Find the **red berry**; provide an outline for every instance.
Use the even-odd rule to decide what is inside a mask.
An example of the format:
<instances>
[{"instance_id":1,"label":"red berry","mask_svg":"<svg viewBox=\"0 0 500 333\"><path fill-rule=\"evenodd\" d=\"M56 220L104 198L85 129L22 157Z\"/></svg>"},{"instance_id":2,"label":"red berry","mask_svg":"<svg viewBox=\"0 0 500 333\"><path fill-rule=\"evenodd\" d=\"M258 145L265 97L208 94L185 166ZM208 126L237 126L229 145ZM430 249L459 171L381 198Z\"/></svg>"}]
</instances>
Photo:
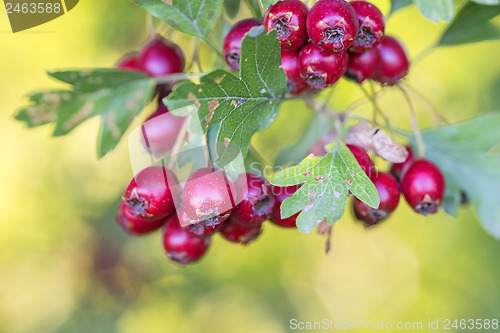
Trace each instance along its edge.
<instances>
[{"instance_id":1,"label":"red berry","mask_svg":"<svg viewBox=\"0 0 500 333\"><path fill-rule=\"evenodd\" d=\"M247 19L239 22L234 25L228 32L224 40L223 47L223 51L224 57L229 67L235 70L240 70L240 54L242 41L246 33L256 26L262 25L262 21L255 19Z\"/></svg>"},{"instance_id":2,"label":"red berry","mask_svg":"<svg viewBox=\"0 0 500 333\"><path fill-rule=\"evenodd\" d=\"M169 113L167 107L162 104L158 107L156 112L151 115L145 122L142 127L142 133L144 138L144 142L152 154L157 155L163 154L170 151L173 147L176 141L181 128L186 118L174 116L173 114Z\"/></svg>"},{"instance_id":3,"label":"red berry","mask_svg":"<svg viewBox=\"0 0 500 333\"><path fill-rule=\"evenodd\" d=\"M333 84L344 74L347 69L348 63L348 56L347 52L343 52L331 53L322 49L314 44L310 42L301 49L299 57L299 67L301 75L310 87L316 89L323 89Z\"/></svg>"},{"instance_id":4,"label":"red berry","mask_svg":"<svg viewBox=\"0 0 500 333\"><path fill-rule=\"evenodd\" d=\"M372 226L385 219L396 209L399 203L400 195L399 185L395 178L391 174L379 172L376 176L371 178L380 196L380 204L378 209L372 208L360 200L355 197L353 202L355 215L359 220L363 221L366 227Z\"/></svg>"},{"instance_id":5,"label":"red berry","mask_svg":"<svg viewBox=\"0 0 500 333\"><path fill-rule=\"evenodd\" d=\"M160 37L155 37L151 42L144 46L139 57L139 61L142 68L145 72L154 77L164 76L165 75L182 72L184 68L185 62L183 53L179 46Z\"/></svg>"},{"instance_id":6,"label":"red berry","mask_svg":"<svg viewBox=\"0 0 500 333\"><path fill-rule=\"evenodd\" d=\"M126 189L123 201L126 206L126 210L128 214L141 218L150 220L164 218L171 214L175 209L174 200L172 195L176 193L175 188L177 182L177 178L171 171L160 166L151 166L139 172L132 180Z\"/></svg>"},{"instance_id":7,"label":"red berry","mask_svg":"<svg viewBox=\"0 0 500 333\"><path fill-rule=\"evenodd\" d=\"M231 242L238 243L245 245L259 237L262 232L262 223L254 225L245 225L239 224L232 220L232 215L223 225L220 231L221 235L227 240Z\"/></svg>"},{"instance_id":8,"label":"red berry","mask_svg":"<svg viewBox=\"0 0 500 333\"><path fill-rule=\"evenodd\" d=\"M177 211L179 220L182 228L192 235L199 237L206 237L210 236L219 231L221 227L225 222L214 226L212 225L202 225L194 223L190 220L182 208Z\"/></svg>"},{"instance_id":9,"label":"red berry","mask_svg":"<svg viewBox=\"0 0 500 333\"><path fill-rule=\"evenodd\" d=\"M386 36L378 47L380 56L379 64L373 77L376 81L392 85L407 75L409 68L409 61L403 47L394 37Z\"/></svg>"},{"instance_id":10,"label":"red berry","mask_svg":"<svg viewBox=\"0 0 500 333\"><path fill-rule=\"evenodd\" d=\"M414 161L414 158L412 150L410 147L406 147L407 153L408 151L408 156L406 160L404 162L400 163L396 163L392 164L390 171L396 178L396 179L401 180L404 173Z\"/></svg>"},{"instance_id":11,"label":"red berry","mask_svg":"<svg viewBox=\"0 0 500 333\"><path fill-rule=\"evenodd\" d=\"M445 179L438 167L428 160L421 159L413 162L413 163L404 174L401 183L402 191L406 200L413 209L418 213L425 215L436 213L443 200L445 189Z\"/></svg>"},{"instance_id":12,"label":"red berry","mask_svg":"<svg viewBox=\"0 0 500 333\"><path fill-rule=\"evenodd\" d=\"M232 211L235 204L233 196L236 193L234 184L230 178L222 171L209 168L202 168L190 175L186 181L183 192L183 206L188 218L190 219L192 223L204 226L214 226L222 222L228 218Z\"/></svg>"},{"instance_id":13,"label":"red berry","mask_svg":"<svg viewBox=\"0 0 500 333\"><path fill-rule=\"evenodd\" d=\"M349 64L345 76L356 81L361 84L364 80L372 78L377 68L380 59L379 52L377 48L372 49L362 53L349 53Z\"/></svg>"},{"instance_id":14,"label":"red berry","mask_svg":"<svg viewBox=\"0 0 500 333\"><path fill-rule=\"evenodd\" d=\"M283 69L287 76L288 89L288 93L296 95L300 94L308 88L307 84L301 76L299 66L299 51L282 51L281 54L282 65L280 67Z\"/></svg>"},{"instance_id":15,"label":"red berry","mask_svg":"<svg viewBox=\"0 0 500 333\"><path fill-rule=\"evenodd\" d=\"M364 149L356 145L349 144L345 145L348 147L353 154L357 161L360 166L366 174L370 177L373 170L374 166L373 162L370 157Z\"/></svg>"},{"instance_id":16,"label":"red berry","mask_svg":"<svg viewBox=\"0 0 500 333\"><path fill-rule=\"evenodd\" d=\"M312 42L327 51L334 52L347 50L351 46L358 31L358 19L352 6L347 2L343 0L319 0L310 10L307 19L307 31Z\"/></svg>"},{"instance_id":17,"label":"red berry","mask_svg":"<svg viewBox=\"0 0 500 333\"><path fill-rule=\"evenodd\" d=\"M298 0L283 0L270 7L265 18L264 24L268 32L274 29L277 29L277 36L281 43L282 50L294 51L299 49L308 41L309 37L307 33L306 21L309 10L305 4Z\"/></svg>"},{"instance_id":18,"label":"red berry","mask_svg":"<svg viewBox=\"0 0 500 333\"><path fill-rule=\"evenodd\" d=\"M135 53L131 53L126 55L118 62L117 67L118 68L126 70L133 70L140 71L141 69L140 63L138 59L138 55Z\"/></svg>"},{"instance_id":19,"label":"red berry","mask_svg":"<svg viewBox=\"0 0 500 333\"><path fill-rule=\"evenodd\" d=\"M296 227L296 219L300 212L295 214L290 217L284 218L281 217L281 206L283 201L294 194L300 187L300 185L294 185L292 186L284 187L272 186L272 190L275 198L275 203L273 209L272 215L270 221L275 224L282 227Z\"/></svg>"},{"instance_id":20,"label":"red berry","mask_svg":"<svg viewBox=\"0 0 500 333\"><path fill-rule=\"evenodd\" d=\"M247 225L252 225L261 223L271 217L275 199L272 194L272 188L268 181L263 178L253 174L248 173L240 176L237 181L236 185L238 196L238 204L234 209L231 218L234 222Z\"/></svg>"},{"instance_id":21,"label":"red berry","mask_svg":"<svg viewBox=\"0 0 500 333\"><path fill-rule=\"evenodd\" d=\"M128 208L125 203L121 202L118 208L116 217L116 221L119 226L123 228L123 230L132 235L140 235L148 233L158 229L165 223L165 218L155 219L144 219L133 215L128 212Z\"/></svg>"},{"instance_id":22,"label":"red berry","mask_svg":"<svg viewBox=\"0 0 500 333\"><path fill-rule=\"evenodd\" d=\"M200 238L192 235L185 230L181 228L177 215L173 213L167 220L163 232L163 245L168 257L172 260L180 264L185 265L198 260L206 253L211 241L211 237L204 238Z\"/></svg>"},{"instance_id":23,"label":"red berry","mask_svg":"<svg viewBox=\"0 0 500 333\"><path fill-rule=\"evenodd\" d=\"M383 15L377 7L370 3L365 1L351 1L350 4L354 9L358 18L359 28L351 48L351 52L363 52L376 46L382 41L385 33L385 20Z\"/></svg>"}]
</instances>

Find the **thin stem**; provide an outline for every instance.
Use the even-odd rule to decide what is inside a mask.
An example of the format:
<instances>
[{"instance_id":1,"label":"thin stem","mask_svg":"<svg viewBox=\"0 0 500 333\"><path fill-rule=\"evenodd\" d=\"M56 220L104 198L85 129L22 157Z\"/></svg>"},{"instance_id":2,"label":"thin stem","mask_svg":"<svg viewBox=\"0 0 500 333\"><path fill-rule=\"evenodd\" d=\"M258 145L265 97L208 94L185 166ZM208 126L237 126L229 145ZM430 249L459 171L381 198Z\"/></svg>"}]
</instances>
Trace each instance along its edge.
<instances>
[{"instance_id":1,"label":"thin stem","mask_svg":"<svg viewBox=\"0 0 500 333\"><path fill-rule=\"evenodd\" d=\"M436 120L442 124L449 124L448 120L443 116L442 116L434 105L422 94L407 84L400 83L404 86L404 87L408 89L411 93L419 99L422 103L432 114L435 119Z\"/></svg>"},{"instance_id":2,"label":"thin stem","mask_svg":"<svg viewBox=\"0 0 500 333\"><path fill-rule=\"evenodd\" d=\"M420 130L418 126L418 123L415 110L413 106L413 104L410 97L408 93L404 87L398 84L399 85L396 85L402 93L407 102L410 114L411 124L414 133L417 141L417 144L419 152L419 157L422 158L425 156L425 147L422 135Z\"/></svg>"},{"instance_id":3,"label":"thin stem","mask_svg":"<svg viewBox=\"0 0 500 333\"><path fill-rule=\"evenodd\" d=\"M434 44L428 47L423 50L412 59L411 62L414 65L418 63L435 49L435 45Z\"/></svg>"},{"instance_id":4,"label":"thin stem","mask_svg":"<svg viewBox=\"0 0 500 333\"><path fill-rule=\"evenodd\" d=\"M364 86L360 85L358 85L364 93L366 96L371 102L374 108L383 119L386 125L390 130L391 126L389 119L381 109L377 102L376 95L375 91L373 87L372 94L368 92ZM374 122L375 126L376 125L378 123Z\"/></svg>"},{"instance_id":5,"label":"thin stem","mask_svg":"<svg viewBox=\"0 0 500 333\"><path fill-rule=\"evenodd\" d=\"M222 53L211 40L207 38L203 40L221 59L224 59L224 55Z\"/></svg>"},{"instance_id":6,"label":"thin stem","mask_svg":"<svg viewBox=\"0 0 500 333\"><path fill-rule=\"evenodd\" d=\"M332 97L335 90L335 86L332 86L329 91L327 96L326 97L322 106L322 109L327 109L328 107L328 105Z\"/></svg>"},{"instance_id":7,"label":"thin stem","mask_svg":"<svg viewBox=\"0 0 500 333\"><path fill-rule=\"evenodd\" d=\"M173 149L172 147L171 159L169 160L168 169L172 169L174 166L178 156L178 154L187 135L189 126L189 117L186 117L182 125L178 135L174 144Z\"/></svg>"}]
</instances>

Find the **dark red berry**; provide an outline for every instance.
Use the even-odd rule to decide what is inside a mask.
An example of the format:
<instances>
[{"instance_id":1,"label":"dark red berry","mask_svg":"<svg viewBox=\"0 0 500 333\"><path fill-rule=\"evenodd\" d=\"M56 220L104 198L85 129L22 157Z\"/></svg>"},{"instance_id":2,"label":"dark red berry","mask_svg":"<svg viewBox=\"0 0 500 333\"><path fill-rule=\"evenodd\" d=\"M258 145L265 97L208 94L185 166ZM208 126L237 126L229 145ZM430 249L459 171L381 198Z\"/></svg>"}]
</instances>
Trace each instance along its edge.
<instances>
[{"instance_id":1,"label":"dark red berry","mask_svg":"<svg viewBox=\"0 0 500 333\"><path fill-rule=\"evenodd\" d=\"M187 178L183 191L183 207L192 224L198 224L204 226L214 226L222 222L228 218L232 211L235 205L235 198L232 196L236 193L234 184L230 178L222 171L210 168L203 168L196 171Z\"/></svg>"},{"instance_id":2,"label":"dark red berry","mask_svg":"<svg viewBox=\"0 0 500 333\"><path fill-rule=\"evenodd\" d=\"M206 253L211 241L211 237L202 238L194 236L185 230L181 228L177 215L173 213L167 220L163 232L163 245L168 257L172 260L180 264L185 265L198 260Z\"/></svg>"},{"instance_id":3,"label":"dark red berry","mask_svg":"<svg viewBox=\"0 0 500 333\"><path fill-rule=\"evenodd\" d=\"M407 153L408 151L408 156L406 160L404 162L400 163L396 163L392 164L390 171L396 178L396 179L401 180L404 173L414 161L414 158L412 150L410 147L406 147Z\"/></svg>"},{"instance_id":4,"label":"dark red berry","mask_svg":"<svg viewBox=\"0 0 500 333\"><path fill-rule=\"evenodd\" d=\"M283 0L270 7L265 18L264 24L268 32L274 29L277 29L277 36L281 43L282 50L294 51L299 49L308 41L309 37L307 33L306 22L309 9L305 4L298 0Z\"/></svg>"},{"instance_id":5,"label":"dark red berry","mask_svg":"<svg viewBox=\"0 0 500 333\"><path fill-rule=\"evenodd\" d=\"M247 173L240 176L236 182L236 186L238 195L237 205L234 209L231 218L234 222L247 225L252 225L261 223L271 217L275 199L272 194L272 188L268 181L263 178L253 174Z\"/></svg>"},{"instance_id":6,"label":"dark red berry","mask_svg":"<svg viewBox=\"0 0 500 333\"><path fill-rule=\"evenodd\" d=\"M380 58L379 53L377 47L362 53L349 53L349 64L345 76L359 83L361 83L367 79L371 79L376 71Z\"/></svg>"},{"instance_id":7,"label":"dark red berry","mask_svg":"<svg viewBox=\"0 0 500 333\"><path fill-rule=\"evenodd\" d=\"M310 42L301 49L299 57L299 67L301 75L310 87L316 89L323 89L333 84L344 74L347 69L349 59L347 52L341 52L331 53L322 49L314 44Z\"/></svg>"},{"instance_id":8,"label":"dark red berry","mask_svg":"<svg viewBox=\"0 0 500 333\"><path fill-rule=\"evenodd\" d=\"M363 221L366 227L372 226L385 219L396 209L399 203L400 195L399 185L395 178L390 174L381 172L371 178L371 179L379 194L380 198L380 204L378 209L373 208L355 197L353 202L355 215L359 220Z\"/></svg>"},{"instance_id":9,"label":"dark red berry","mask_svg":"<svg viewBox=\"0 0 500 333\"><path fill-rule=\"evenodd\" d=\"M275 203L273 209L272 215L270 221L275 224L282 227L296 227L296 220L300 212L286 218L281 218L281 206L283 201L294 194L300 187L300 185L296 185L292 186L284 187L272 186L273 194L275 198Z\"/></svg>"},{"instance_id":10,"label":"dark red berry","mask_svg":"<svg viewBox=\"0 0 500 333\"><path fill-rule=\"evenodd\" d=\"M254 225L244 225L237 223L233 221L231 216L228 220L224 222L220 232L223 237L230 242L239 243L246 245L250 242L258 238L262 232L262 223Z\"/></svg>"},{"instance_id":11,"label":"dark red berry","mask_svg":"<svg viewBox=\"0 0 500 333\"><path fill-rule=\"evenodd\" d=\"M443 200L445 189L445 180L443 175L437 166L428 160L421 159L413 162L413 163L404 174L401 183L401 188L406 200L413 209L418 213L425 215L436 213Z\"/></svg>"},{"instance_id":12,"label":"dark red berry","mask_svg":"<svg viewBox=\"0 0 500 333\"><path fill-rule=\"evenodd\" d=\"M191 234L198 237L206 237L210 236L219 231L222 226L226 221L223 222L214 226L212 225L202 225L194 223L189 219L182 208L177 211L178 217L182 228Z\"/></svg>"},{"instance_id":13,"label":"dark red berry","mask_svg":"<svg viewBox=\"0 0 500 333\"><path fill-rule=\"evenodd\" d=\"M370 157L364 149L356 145L349 144L345 145L348 147L353 154L363 171L370 177L372 176L374 166L373 162Z\"/></svg>"},{"instance_id":14,"label":"dark red berry","mask_svg":"<svg viewBox=\"0 0 500 333\"><path fill-rule=\"evenodd\" d=\"M358 31L358 19L352 6L347 2L343 0L319 0L310 10L307 19L307 31L310 38L313 43L330 52L335 52L347 50L351 46Z\"/></svg>"},{"instance_id":15,"label":"dark red berry","mask_svg":"<svg viewBox=\"0 0 500 333\"><path fill-rule=\"evenodd\" d=\"M383 15L377 7L370 3L365 1L351 1L350 4L354 9L358 19L359 26L358 31L351 48L351 51L360 53L377 46L382 40L385 33L385 20Z\"/></svg>"},{"instance_id":16,"label":"dark red berry","mask_svg":"<svg viewBox=\"0 0 500 333\"><path fill-rule=\"evenodd\" d=\"M380 56L379 64L373 77L376 81L387 84L392 85L407 75L409 68L409 61L403 47L394 37L386 36L378 47Z\"/></svg>"},{"instance_id":17,"label":"dark red berry","mask_svg":"<svg viewBox=\"0 0 500 333\"><path fill-rule=\"evenodd\" d=\"M176 192L177 177L169 170L160 166L151 166L141 171L132 179L125 192L123 199L128 214L145 219L157 219L164 218L174 212L175 208L173 196Z\"/></svg>"},{"instance_id":18,"label":"dark red berry","mask_svg":"<svg viewBox=\"0 0 500 333\"><path fill-rule=\"evenodd\" d=\"M138 59L138 55L135 53L125 55L119 62L118 61L117 68L128 70L132 70L141 71L141 68L140 63Z\"/></svg>"},{"instance_id":19,"label":"dark red berry","mask_svg":"<svg viewBox=\"0 0 500 333\"><path fill-rule=\"evenodd\" d=\"M156 112L151 115L145 122L142 127L142 131L145 145L147 146L152 154L157 155L163 154L170 151L173 147L179 134L181 128L185 121L185 117L178 117L168 112L168 108L161 103Z\"/></svg>"},{"instance_id":20,"label":"dark red berry","mask_svg":"<svg viewBox=\"0 0 500 333\"><path fill-rule=\"evenodd\" d=\"M151 76L156 77L182 72L184 68L185 62L183 53L179 46L164 39L157 36L143 48L139 57L139 61L142 69Z\"/></svg>"},{"instance_id":21,"label":"dark red berry","mask_svg":"<svg viewBox=\"0 0 500 333\"><path fill-rule=\"evenodd\" d=\"M281 54L282 65L280 67L283 69L287 76L287 80L288 86L287 92L291 94L297 95L303 92L308 88L307 84L300 74L299 63L299 51L282 51Z\"/></svg>"},{"instance_id":22,"label":"dark red berry","mask_svg":"<svg viewBox=\"0 0 500 333\"><path fill-rule=\"evenodd\" d=\"M117 224L121 227L128 233L132 235L139 235L148 233L156 230L160 228L165 222L165 218L155 219L145 219L132 215L128 212L128 208L125 203L121 202L119 206L117 211L116 220Z\"/></svg>"},{"instance_id":23,"label":"dark red berry","mask_svg":"<svg viewBox=\"0 0 500 333\"><path fill-rule=\"evenodd\" d=\"M224 40L223 47L223 51L224 57L229 67L235 70L240 70L240 53L242 41L246 33L256 26L262 25L262 21L255 19L247 19L239 22L234 25L228 32Z\"/></svg>"}]
</instances>

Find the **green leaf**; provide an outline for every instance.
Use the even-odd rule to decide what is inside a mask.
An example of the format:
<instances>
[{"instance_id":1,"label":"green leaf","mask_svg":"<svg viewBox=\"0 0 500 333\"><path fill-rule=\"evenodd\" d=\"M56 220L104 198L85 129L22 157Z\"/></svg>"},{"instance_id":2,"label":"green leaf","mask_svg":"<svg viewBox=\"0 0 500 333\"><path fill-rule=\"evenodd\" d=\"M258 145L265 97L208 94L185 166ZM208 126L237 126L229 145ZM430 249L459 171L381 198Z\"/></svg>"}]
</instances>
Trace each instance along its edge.
<instances>
[{"instance_id":1,"label":"green leaf","mask_svg":"<svg viewBox=\"0 0 500 333\"><path fill-rule=\"evenodd\" d=\"M440 20L447 22L449 22L452 20L454 12L454 0L413 0L416 5L424 16L433 21L436 22Z\"/></svg>"},{"instance_id":2,"label":"green leaf","mask_svg":"<svg viewBox=\"0 0 500 333\"><path fill-rule=\"evenodd\" d=\"M479 4L486 5L498 5L500 4L500 0L470 0Z\"/></svg>"},{"instance_id":3,"label":"green leaf","mask_svg":"<svg viewBox=\"0 0 500 333\"><path fill-rule=\"evenodd\" d=\"M496 238L500 238L500 178L500 156L486 154L490 149L500 141L500 112L494 112L485 114L470 120L449 126L442 127L422 132L426 150L426 157L437 165L445 176L447 184L447 211L456 209L461 190L465 191L475 209L484 228Z\"/></svg>"},{"instance_id":4,"label":"green leaf","mask_svg":"<svg viewBox=\"0 0 500 333\"><path fill-rule=\"evenodd\" d=\"M260 5L258 1L259 0L245 0L245 3L251 12L253 16L254 17L261 20L263 19L263 17Z\"/></svg>"},{"instance_id":5,"label":"green leaf","mask_svg":"<svg viewBox=\"0 0 500 333\"><path fill-rule=\"evenodd\" d=\"M231 18L233 18L238 14L240 7L241 0L224 0L224 6L226 14Z\"/></svg>"},{"instance_id":6,"label":"green leaf","mask_svg":"<svg viewBox=\"0 0 500 333\"><path fill-rule=\"evenodd\" d=\"M55 123L53 135L58 136L64 135L86 120L95 116L101 116L101 125L97 147L98 156L102 157L116 146L132 120L145 106L151 99L154 91L155 81L145 75L135 72L112 69L97 69L93 70L77 70L50 72L49 75L72 86L72 90L50 90L33 93L30 97L31 104L18 112L16 119L25 123L30 127L40 126L49 123Z\"/></svg>"},{"instance_id":7,"label":"green leaf","mask_svg":"<svg viewBox=\"0 0 500 333\"><path fill-rule=\"evenodd\" d=\"M392 15L395 12L412 4L414 2L411 0L391 0L391 7L388 17Z\"/></svg>"},{"instance_id":8,"label":"green leaf","mask_svg":"<svg viewBox=\"0 0 500 333\"><path fill-rule=\"evenodd\" d=\"M169 1L155 0L131 0L134 2L147 11L147 12L165 22L174 28L184 33L201 39L210 45L208 37L221 14L222 6L222 0L173 0Z\"/></svg>"},{"instance_id":9,"label":"green leaf","mask_svg":"<svg viewBox=\"0 0 500 333\"><path fill-rule=\"evenodd\" d=\"M286 76L280 67L281 61L279 41L276 37L276 31L272 31L267 34L263 26L252 29L243 40L241 52L241 78L222 70L217 70L205 76L200 80L200 85L189 82L177 85L166 101L167 106L177 114L181 116L182 112L175 109L195 110L198 114L201 126L205 132L215 124L220 123L217 139L216 151L218 158L214 163L223 168L241 152L244 159L247 153L250 141L253 134L266 128L274 121L287 89Z\"/></svg>"},{"instance_id":10,"label":"green leaf","mask_svg":"<svg viewBox=\"0 0 500 333\"><path fill-rule=\"evenodd\" d=\"M264 8L267 8L273 5L279 1L280 0L261 0L261 3Z\"/></svg>"},{"instance_id":11,"label":"green leaf","mask_svg":"<svg viewBox=\"0 0 500 333\"><path fill-rule=\"evenodd\" d=\"M323 157L318 157L310 155L298 165L284 170L275 175L271 183L278 186L286 186L304 184L294 194L283 202L281 213L282 217L288 217L301 211L297 219L297 226L301 232L308 233L320 222L325 219L331 225L343 216L347 199L348 191L358 198L372 207L377 208L380 202L378 192L373 184L361 168L352 153L343 142L337 141L333 147L327 147L331 152Z\"/></svg>"},{"instance_id":12,"label":"green leaf","mask_svg":"<svg viewBox=\"0 0 500 333\"><path fill-rule=\"evenodd\" d=\"M458 12L455 18L445 31L437 45L442 46L456 45L461 44L478 42L488 40L493 40L500 39L500 28L495 24L490 21L500 14L500 6L485 6L470 2L469 2Z\"/></svg>"}]
</instances>

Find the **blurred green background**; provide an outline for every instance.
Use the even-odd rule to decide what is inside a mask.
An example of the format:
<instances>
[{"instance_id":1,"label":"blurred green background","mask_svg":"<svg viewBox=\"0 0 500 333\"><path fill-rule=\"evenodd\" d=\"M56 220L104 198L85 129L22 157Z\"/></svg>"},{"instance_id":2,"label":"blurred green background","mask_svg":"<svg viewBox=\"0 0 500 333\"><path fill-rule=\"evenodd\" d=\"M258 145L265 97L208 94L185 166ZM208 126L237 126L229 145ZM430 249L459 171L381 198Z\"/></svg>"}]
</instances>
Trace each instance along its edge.
<instances>
[{"instance_id":1,"label":"blurred green background","mask_svg":"<svg viewBox=\"0 0 500 333\"><path fill-rule=\"evenodd\" d=\"M27 91L58 86L45 75L45 69L72 67L109 67L124 53L139 48L147 34L146 13L126 0L83 1L71 12L54 21L25 32L11 34L5 12L0 13L0 136L1 140L0 179L0 332L143 332L212 333L289 332L291 318L301 321L364 319L374 321L422 321L427 328L428 319L500 318L500 243L484 232L469 205L462 208L456 220L442 213L426 218L414 214L403 200L393 217L375 229L367 230L353 220L350 211L334 226L332 252L324 255L324 239L315 233L308 235L266 224L263 236L248 247L227 243L216 235L207 256L200 263L184 268L170 263L162 252L160 233L138 238L127 237L114 223L114 212L118 199L132 175L126 143L122 142L116 150L101 160L96 160L95 147L98 125L97 119L85 123L66 137L51 138L48 126L27 130L12 118L15 110L26 103ZM412 68L408 80L411 85L425 94L448 119L454 122L500 107L500 42L484 43L436 50ZM257 135L254 142L261 153L273 159L279 146L292 143L312 113L299 102L285 104L272 127ZM416 55L437 39L445 25L429 22L412 6L394 14L388 22L388 32L403 39L411 56ZM381 104L398 126L409 129L408 113L402 97L396 89L384 95ZM342 81L336 88L331 107L342 109L362 95L353 83ZM432 126L432 118L420 104L416 104L421 127ZM173 39L188 47L192 43L187 37L174 34ZM388 0L373 0L385 13L388 9ZM370 107L359 110L369 116ZM131 128L140 124L139 118Z\"/></svg>"}]
</instances>

